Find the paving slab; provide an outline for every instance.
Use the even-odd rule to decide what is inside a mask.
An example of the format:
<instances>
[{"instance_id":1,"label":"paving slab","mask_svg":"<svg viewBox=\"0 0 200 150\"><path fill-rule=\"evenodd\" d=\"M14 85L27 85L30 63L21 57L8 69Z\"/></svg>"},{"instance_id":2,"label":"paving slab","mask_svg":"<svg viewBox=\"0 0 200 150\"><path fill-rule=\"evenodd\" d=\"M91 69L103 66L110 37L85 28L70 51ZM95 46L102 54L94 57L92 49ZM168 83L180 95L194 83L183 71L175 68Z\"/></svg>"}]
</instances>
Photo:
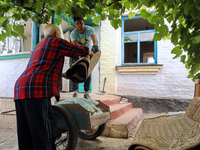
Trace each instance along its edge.
<instances>
[{"instance_id":1,"label":"paving slab","mask_svg":"<svg viewBox=\"0 0 200 150\"><path fill-rule=\"evenodd\" d=\"M77 145L75 150L128 150L128 148L130 145L136 132L139 127L140 124L144 118L150 118L155 117L160 115L162 114L144 114L142 119L138 122L136 129L132 135L127 139L117 138L112 138L101 136L97 137L97 139L92 141L84 140L79 138L78 141ZM0 150L18 150L17 140L17 136L16 129L4 129L0 128Z\"/></svg>"},{"instance_id":2,"label":"paving slab","mask_svg":"<svg viewBox=\"0 0 200 150\"><path fill-rule=\"evenodd\" d=\"M126 139L114 138L110 138L102 136L100 136L96 138L98 139L92 140L94 141L84 140L79 138L77 144L76 149L74 150L117 150L127 150L131 143L132 139L133 138ZM0 127L0 150L18 150L16 130L12 129L1 129Z\"/></svg>"}]
</instances>

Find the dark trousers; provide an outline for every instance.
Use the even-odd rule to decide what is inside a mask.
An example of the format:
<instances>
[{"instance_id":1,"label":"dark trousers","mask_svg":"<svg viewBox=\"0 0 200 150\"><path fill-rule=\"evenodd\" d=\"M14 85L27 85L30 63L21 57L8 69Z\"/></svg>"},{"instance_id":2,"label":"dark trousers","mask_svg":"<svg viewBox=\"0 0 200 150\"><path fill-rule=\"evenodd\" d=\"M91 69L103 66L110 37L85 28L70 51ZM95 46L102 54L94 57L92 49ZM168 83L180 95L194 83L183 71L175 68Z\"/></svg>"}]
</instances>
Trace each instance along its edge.
<instances>
[{"instance_id":1,"label":"dark trousers","mask_svg":"<svg viewBox=\"0 0 200 150\"><path fill-rule=\"evenodd\" d=\"M19 150L56 150L54 142L54 139L51 124L53 120L53 116L50 109L51 103L50 98L37 98L35 99L31 99L15 100L16 113L17 119L17 124L18 144Z\"/></svg>"},{"instance_id":2,"label":"dark trousers","mask_svg":"<svg viewBox=\"0 0 200 150\"><path fill-rule=\"evenodd\" d=\"M84 83L84 91L88 92L90 89L91 75L90 75L86 81ZM79 86L79 83L73 83L72 85L73 91L77 91Z\"/></svg>"},{"instance_id":3,"label":"dark trousers","mask_svg":"<svg viewBox=\"0 0 200 150\"><path fill-rule=\"evenodd\" d=\"M91 75L90 75L86 81L84 83L84 91L88 92L90 89ZM72 86L73 91L77 91L79 87L79 83L73 83ZM75 63L78 59L79 61L79 57L75 57L77 58L73 58L72 62Z\"/></svg>"}]
</instances>

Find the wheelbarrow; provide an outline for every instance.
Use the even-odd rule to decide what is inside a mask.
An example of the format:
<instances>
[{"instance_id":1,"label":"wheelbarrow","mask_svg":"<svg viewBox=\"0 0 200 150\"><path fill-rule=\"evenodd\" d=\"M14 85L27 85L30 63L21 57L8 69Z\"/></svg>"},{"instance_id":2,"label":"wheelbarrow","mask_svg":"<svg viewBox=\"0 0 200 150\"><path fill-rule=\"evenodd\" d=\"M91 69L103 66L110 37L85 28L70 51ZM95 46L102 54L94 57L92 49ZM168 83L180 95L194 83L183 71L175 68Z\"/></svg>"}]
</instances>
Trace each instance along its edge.
<instances>
[{"instance_id":1,"label":"wheelbarrow","mask_svg":"<svg viewBox=\"0 0 200 150\"><path fill-rule=\"evenodd\" d=\"M86 109L79 104L75 103L59 104L52 105L51 108L54 117L53 130L53 134L55 138L55 142L56 148L58 150L74 150L76 146L78 138L79 137L86 140L93 140L95 139L102 134L105 128L106 124L107 121L110 120L110 111L109 106L105 105L105 104L98 100L97 99L98 105L95 106L99 108L104 112L100 114L98 114L92 115L91 112ZM0 114L5 115L11 115L15 116L15 109L10 111L3 112Z\"/></svg>"},{"instance_id":2,"label":"wheelbarrow","mask_svg":"<svg viewBox=\"0 0 200 150\"><path fill-rule=\"evenodd\" d=\"M57 150L74 150L76 146L78 138L79 137L86 140L93 140L95 139L102 134L105 128L106 124L107 121L110 120L110 113L109 106L105 105L105 104L98 100L97 101L98 103L97 107L101 109L104 113L92 115L91 112L86 109L79 104L75 103L59 104L52 105L52 110L54 117L56 121L56 125L54 128L55 137L56 137L55 143Z\"/></svg>"}]
</instances>

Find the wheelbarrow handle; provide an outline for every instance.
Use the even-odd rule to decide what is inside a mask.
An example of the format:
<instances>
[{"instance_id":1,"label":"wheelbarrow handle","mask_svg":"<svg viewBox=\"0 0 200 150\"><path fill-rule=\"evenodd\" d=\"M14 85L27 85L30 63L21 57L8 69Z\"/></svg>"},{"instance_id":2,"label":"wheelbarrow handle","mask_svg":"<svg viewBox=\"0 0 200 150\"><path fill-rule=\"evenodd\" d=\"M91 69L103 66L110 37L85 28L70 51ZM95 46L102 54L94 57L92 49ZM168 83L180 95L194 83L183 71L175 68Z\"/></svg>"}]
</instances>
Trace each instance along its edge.
<instances>
[{"instance_id":1,"label":"wheelbarrow handle","mask_svg":"<svg viewBox=\"0 0 200 150\"><path fill-rule=\"evenodd\" d=\"M11 110L9 111L1 112L1 115L16 115L14 114L8 114L8 113L16 111L17 110Z\"/></svg>"}]
</instances>

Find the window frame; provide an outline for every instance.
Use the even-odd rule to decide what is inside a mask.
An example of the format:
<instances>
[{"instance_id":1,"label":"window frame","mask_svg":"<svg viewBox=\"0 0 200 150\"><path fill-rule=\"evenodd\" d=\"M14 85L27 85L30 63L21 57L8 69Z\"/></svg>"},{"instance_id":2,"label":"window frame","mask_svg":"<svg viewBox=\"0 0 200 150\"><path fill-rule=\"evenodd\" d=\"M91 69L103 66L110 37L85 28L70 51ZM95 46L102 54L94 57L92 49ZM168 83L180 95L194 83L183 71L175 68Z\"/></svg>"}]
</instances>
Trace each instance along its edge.
<instances>
[{"instance_id":1,"label":"window frame","mask_svg":"<svg viewBox=\"0 0 200 150\"><path fill-rule=\"evenodd\" d=\"M150 30L144 31L146 30L140 31L124 32L124 25L125 19L131 19L127 16L123 16L125 17L122 17L122 46L121 50L122 48L121 55L121 65L124 66L142 65L156 65L157 63L157 41L154 41L154 62L152 63L141 63L140 60L140 42L152 41L153 40L148 40L140 41L140 33L147 33L152 32L156 33L154 28L154 30ZM124 49L125 51L124 47L125 43L135 43L137 42L137 63L124 63ZM124 36L131 34L137 34L137 41L130 41L125 42L124 40ZM142 18L142 16L141 15L137 15L133 18Z\"/></svg>"}]
</instances>

